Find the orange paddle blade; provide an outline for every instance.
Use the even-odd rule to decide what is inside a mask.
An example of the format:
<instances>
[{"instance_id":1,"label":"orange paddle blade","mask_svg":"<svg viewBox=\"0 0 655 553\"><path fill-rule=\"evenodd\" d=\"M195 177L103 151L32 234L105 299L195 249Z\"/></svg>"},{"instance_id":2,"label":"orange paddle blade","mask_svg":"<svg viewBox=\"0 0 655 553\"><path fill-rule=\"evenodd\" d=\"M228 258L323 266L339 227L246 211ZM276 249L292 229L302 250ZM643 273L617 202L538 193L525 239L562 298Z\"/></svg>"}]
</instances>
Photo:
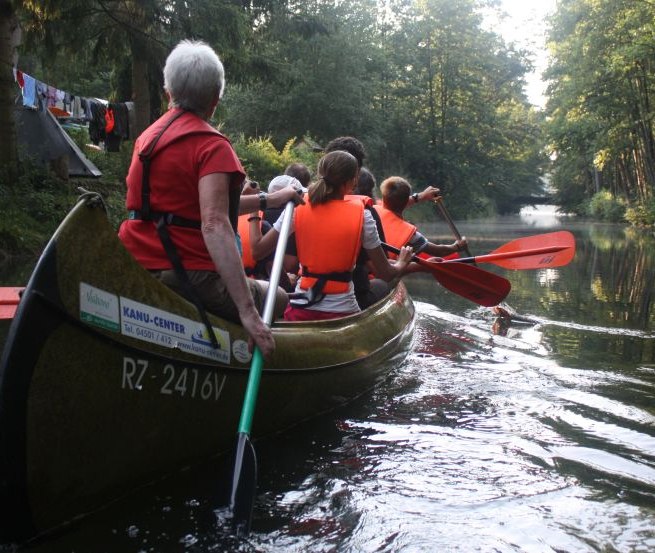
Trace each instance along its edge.
<instances>
[{"instance_id":1,"label":"orange paddle blade","mask_svg":"<svg viewBox=\"0 0 655 553\"><path fill-rule=\"evenodd\" d=\"M556 232L520 238L507 243L489 254L466 258L444 261L448 263L458 262L463 263L491 263L504 268L515 270L549 268L564 266L571 262L575 255L575 241L573 235L567 231Z\"/></svg>"},{"instance_id":2,"label":"orange paddle blade","mask_svg":"<svg viewBox=\"0 0 655 553\"><path fill-rule=\"evenodd\" d=\"M434 262L416 258L415 260L423 267L428 270L441 285L451 291L482 306L490 307L497 305L504 300L511 290L511 285L508 280L494 273L489 272L472 265L457 263Z\"/></svg>"},{"instance_id":3,"label":"orange paddle blade","mask_svg":"<svg viewBox=\"0 0 655 553\"><path fill-rule=\"evenodd\" d=\"M441 261L430 261L414 255L411 259L422 267L425 271L429 271L440 284L452 292L483 306L494 306L503 301L511 289L511 285L508 280L498 275L481 269L475 266L459 263L448 263ZM401 250L383 242L382 247L388 251L398 254Z\"/></svg>"}]
</instances>

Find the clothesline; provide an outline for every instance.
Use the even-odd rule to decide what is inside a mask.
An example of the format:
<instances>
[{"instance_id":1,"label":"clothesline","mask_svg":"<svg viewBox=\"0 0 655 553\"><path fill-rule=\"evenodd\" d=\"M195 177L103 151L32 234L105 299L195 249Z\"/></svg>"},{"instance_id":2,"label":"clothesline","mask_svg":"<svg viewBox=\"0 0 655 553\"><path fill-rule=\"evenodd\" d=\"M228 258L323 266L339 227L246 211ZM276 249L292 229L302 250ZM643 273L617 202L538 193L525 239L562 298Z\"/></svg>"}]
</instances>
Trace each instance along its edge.
<instances>
[{"instance_id":1,"label":"clothesline","mask_svg":"<svg viewBox=\"0 0 655 553\"><path fill-rule=\"evenodd\" d=\"M70 118L81 122L88 123L90 139L96 145L103 142L108 151L119 151L121 140L130 139L130 120L133 116L133 102L121 102L115 103L96 98L88 98L72 94L42 82L13 66L14 78L21 90L23 107L30 109L49 109L55 116Z\"/></svg>"}]
</instances>

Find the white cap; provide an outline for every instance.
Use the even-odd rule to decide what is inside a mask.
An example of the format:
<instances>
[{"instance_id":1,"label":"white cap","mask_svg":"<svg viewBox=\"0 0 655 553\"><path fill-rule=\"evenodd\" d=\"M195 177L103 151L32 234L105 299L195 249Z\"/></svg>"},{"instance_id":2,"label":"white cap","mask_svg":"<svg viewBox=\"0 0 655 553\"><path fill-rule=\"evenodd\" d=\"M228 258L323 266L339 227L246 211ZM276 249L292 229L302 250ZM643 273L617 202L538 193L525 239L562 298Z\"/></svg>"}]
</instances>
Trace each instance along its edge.
<instances>
[{"instance_id":1,"label":"white cap","mask_svg":"<svg viewBox=\"0 0 655 553\"><path fill-rule=\"evenodd\" d=\"M307 192L307 189L301 185L300 181L294 177L287 175L281 175L272 179L269 184L267 189L268 193L273 193L278 191L288 186L298 189L302 190L303 194Z\"/></svg>"}]
</instances>

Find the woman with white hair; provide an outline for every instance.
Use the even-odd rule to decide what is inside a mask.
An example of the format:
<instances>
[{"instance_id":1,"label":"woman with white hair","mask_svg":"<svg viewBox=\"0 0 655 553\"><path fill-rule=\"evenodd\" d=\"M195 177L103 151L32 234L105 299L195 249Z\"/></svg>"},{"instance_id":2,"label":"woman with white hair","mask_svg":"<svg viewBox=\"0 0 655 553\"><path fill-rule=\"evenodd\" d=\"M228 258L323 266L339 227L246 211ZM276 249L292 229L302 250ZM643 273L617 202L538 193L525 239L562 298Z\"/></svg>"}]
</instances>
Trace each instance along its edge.
<instances>
[{"instance_id":1,"label":"woman with white hair","mask_svg":"<svg viewBox=\"0 0 655 553\"><path fill-rule=\"evenodd\" d=\"M167 58L164 70L164 87L169 100L169 110L142 133L135 143L131 165L126 179L128 219L122 223L118 236L134 257L157 278L195 303L207 325L204 309L230 320L241 323L265 356L271 355L275 347L272 335L260 315L268 283L246 279L242 266L236 229L238 214L283 204L300 196L292 189L285 189L275 194L239 197L245 172L228 139L209 124L223 93L225 82L223 65L214 50L205 43L185 40L179 43ZM279 288L276 311L281 314L286 304L286 294Z\"/></svg>"}]
</instances>

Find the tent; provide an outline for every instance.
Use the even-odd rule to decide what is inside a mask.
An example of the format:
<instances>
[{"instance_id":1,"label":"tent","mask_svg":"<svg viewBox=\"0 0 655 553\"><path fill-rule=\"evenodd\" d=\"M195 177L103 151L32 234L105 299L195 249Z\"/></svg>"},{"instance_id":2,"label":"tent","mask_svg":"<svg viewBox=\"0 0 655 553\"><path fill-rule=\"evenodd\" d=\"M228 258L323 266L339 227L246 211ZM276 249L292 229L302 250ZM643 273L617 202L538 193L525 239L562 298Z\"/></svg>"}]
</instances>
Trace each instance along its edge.
<instances>
[{"instance_id":1,"label":"tent","mask_svg":"<svg viewBox=\"0 0 655 553\"><path fill-rule=\"evenodd\" d=\"M51 112L47 109L33 109L22 106L15 106L14 111L19 149L19 155L30 157L45 164L50 164L55 161L67 157L68 176L98 177L102 175L101 171L89 160L65 131Z\"/></svg>"}]
</instances>

